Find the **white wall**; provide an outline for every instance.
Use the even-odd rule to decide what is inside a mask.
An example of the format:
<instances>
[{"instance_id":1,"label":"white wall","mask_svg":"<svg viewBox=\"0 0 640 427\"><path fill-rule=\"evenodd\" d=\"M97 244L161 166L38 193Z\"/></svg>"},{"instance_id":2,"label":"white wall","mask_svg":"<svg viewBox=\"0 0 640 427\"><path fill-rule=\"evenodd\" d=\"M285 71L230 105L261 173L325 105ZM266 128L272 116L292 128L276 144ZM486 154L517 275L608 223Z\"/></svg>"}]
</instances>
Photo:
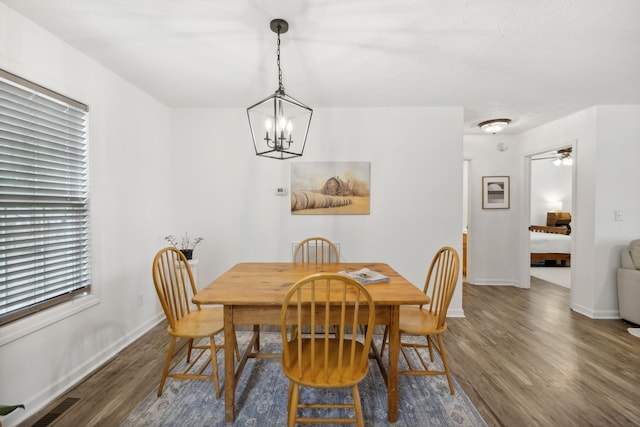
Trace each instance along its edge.
<instances>
[{"instance_id":1,"label":"white wall","mask_svg":"<svg viewBox=\"0 0 640 427\"><path fill-rule=\"evenodd\" d=\"M531 195L530 199L531 203L531 224L536 225L546 225L546 214L550 211L560 211L571 212L572 202L571 192L572 188L571 175L572 177L572 166L555 166L549 158L531 161Z\"/></svg>"},{"instance_id":2,"label":"white wall","mask_svg":"<svg viewBox=\"0 0 640 427\"><path fill-rule=\"evenodd\" d=\"M304 157L293 161L371 161L371 215L290 215L290 198L273 195L275 187L289 186L290 162L255 157L244 109L200 110L177 110L174 115L173 130L175 142L174 163L188 169L187 186L177 179L176 233L188 232L206 237L194 254L200 261L198 266L199 286L204 286L238 261L287 261L291 259L291 244L313 235L321 235L341 244L341 256L344 261L374 261L387 262L420 288L423 284L430 260L440 246L450 245L461 251L462 185L462 108L363 108L357 109L315 109ZM449 310L452 315L462 315L461 290L459 288Z\"/></svg>"},{"instance_id":3,"label":"white wall","mask_svg":"<svg viewBox=\"0 0 640 427\"><path fill-rule=\"evenodd\" d=\"M469 160L469 212L468 249L468 281L473 284L510 285L521 286L517 272L517 265L514 261L521 250L518 240L513 237L517 232L519 214L522 210L521 180L523 163L516 147L514 135L492 135L474 136L468 135L464 137L464 158ZM510 176L510 209L482 209L482 176ZM502 142L508 150L502 151L496 147Z\"/></svg>"},{"instance_id":4,"label":"white wall","mask_svg":"<svg viewBox=\"0 0 640 427\"><path fill-rule=\"evenodd\" d=\"M601 106L596 108L598 121L596 133L598 142L597 151L597 174L595 214L595 258L598 268L593 279L594 317L615 317L619 316L616 283L616 270L620 263L619 252L630 240L640 238L640 153L640 105L634 106ZM623 222L615 222L614 217L615 210L621 210L623 217Z\"/></svg>"},{"instance_id":5,"label":"white wall","mask_svg":"<svg viewBox=\"0 0 640 427\"><path fill-rule=\"evenodd\" d=\"M171 228L170 111L150 97L15 13L0 2L0 68L88 104L90 109L90 160L92 275L92 295L42 312L0 328L0 404L25 403L27 411L18 410L1 420L5 426L11 426L19 419L31 414L117 352L157 322L159 313L150 273L151 261L158 247L162 245L162 234ZM144 304L138 305L139 294Z\"/></svg>"}]
</instances>

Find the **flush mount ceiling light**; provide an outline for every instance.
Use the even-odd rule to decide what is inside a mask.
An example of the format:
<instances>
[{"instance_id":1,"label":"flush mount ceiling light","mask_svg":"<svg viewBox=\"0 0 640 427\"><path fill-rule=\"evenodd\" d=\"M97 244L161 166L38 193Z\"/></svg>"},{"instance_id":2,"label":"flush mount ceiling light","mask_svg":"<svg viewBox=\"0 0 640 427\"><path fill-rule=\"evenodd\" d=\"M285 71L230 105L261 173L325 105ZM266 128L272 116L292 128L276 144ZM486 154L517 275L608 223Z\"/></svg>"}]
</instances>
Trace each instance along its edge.
<instances>
[{"instance_id":1,"label":"flush mount ceiling light","mask_svg":"<svg viewBox=\"0 0 640 427\"><path fill-rule=\"evenodd\" d=\"M302 156L305 146L313 110L307 106L286 94L282 81L282 72L280 64L280 35L288 31L288 22L281 19L273 19L270 24L271 31L277 33L277 47L278 89L271 95L248 108L247 112L256 155L278 159L285 159Z\"/></svg>"},{"instance_id":2,"label":"flush mount ceiling light","mask_svg":"<svg viewBox=\"0 0 640 427\"><path fill-rule=\"evenodd\" d=\"M485 132L494 134L503 130L512 120L505 118L500 119L494 119L485 121L478 124L479 127Z\"/></svg>"}]
</instances>

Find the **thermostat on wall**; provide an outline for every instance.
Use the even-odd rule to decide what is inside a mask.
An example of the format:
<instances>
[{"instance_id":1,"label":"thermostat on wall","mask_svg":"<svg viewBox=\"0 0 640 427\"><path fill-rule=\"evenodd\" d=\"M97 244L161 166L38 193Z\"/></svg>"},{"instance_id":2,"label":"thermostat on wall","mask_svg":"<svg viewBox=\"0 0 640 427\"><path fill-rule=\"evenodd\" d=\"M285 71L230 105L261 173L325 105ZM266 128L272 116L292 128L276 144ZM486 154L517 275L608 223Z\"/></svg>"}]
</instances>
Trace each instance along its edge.
<instances>
[{"instance_id":1,"label":"thermostat on wall","mask_svg":"<svg viewBox=\"0 0 640 427\"><path fill-rule=\"evenodd\" d=\"M277 189L276 187L275 194L277 195L284 196L288 194L288 189L285 187L278 187Z\"/></svg>"}]
</instances>

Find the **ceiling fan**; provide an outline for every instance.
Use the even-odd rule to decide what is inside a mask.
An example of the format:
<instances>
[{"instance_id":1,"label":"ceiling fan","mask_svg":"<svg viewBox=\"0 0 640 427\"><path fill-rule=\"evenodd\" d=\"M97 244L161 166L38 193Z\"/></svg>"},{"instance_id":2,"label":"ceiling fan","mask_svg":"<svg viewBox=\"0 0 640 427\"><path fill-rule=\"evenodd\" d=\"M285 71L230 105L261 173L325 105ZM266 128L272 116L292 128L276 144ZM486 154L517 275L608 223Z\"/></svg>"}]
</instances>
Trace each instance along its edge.
<instances>
[{"instance_id":1,"label":"ceiling fan","mask_svg":"<svg viewBox=\"0 0 640 427\"><path fill-rule=\"evenodd\" d=\"M559 149L554 152L546 153L542 154L543 157L532 157L532 160L552 160L552 163L556 166L564 165L567 166L571 166L573 163L573 159L571 155L572 151L572 146L567 148Z\"/></svg>"}]
</instances>

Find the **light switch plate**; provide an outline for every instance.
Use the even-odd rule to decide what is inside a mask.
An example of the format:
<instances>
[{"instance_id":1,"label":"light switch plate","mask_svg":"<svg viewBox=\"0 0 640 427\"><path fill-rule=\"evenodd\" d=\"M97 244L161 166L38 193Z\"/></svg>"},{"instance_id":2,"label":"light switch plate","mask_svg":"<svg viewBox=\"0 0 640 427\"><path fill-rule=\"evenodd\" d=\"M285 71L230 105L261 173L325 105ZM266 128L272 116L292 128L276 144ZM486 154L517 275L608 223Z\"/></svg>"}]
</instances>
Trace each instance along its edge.
<instances>
[{"instance_id":1,"label":"light switch plate","mask_svg":"<svg viewBox=\"0 0 640 427\"><path fill-rule=\"evenodd\" d=\"M620 210L615 210L614 213L614 220L617 222L623 222L623 212Z\"/></svg>"}]
</instances>

